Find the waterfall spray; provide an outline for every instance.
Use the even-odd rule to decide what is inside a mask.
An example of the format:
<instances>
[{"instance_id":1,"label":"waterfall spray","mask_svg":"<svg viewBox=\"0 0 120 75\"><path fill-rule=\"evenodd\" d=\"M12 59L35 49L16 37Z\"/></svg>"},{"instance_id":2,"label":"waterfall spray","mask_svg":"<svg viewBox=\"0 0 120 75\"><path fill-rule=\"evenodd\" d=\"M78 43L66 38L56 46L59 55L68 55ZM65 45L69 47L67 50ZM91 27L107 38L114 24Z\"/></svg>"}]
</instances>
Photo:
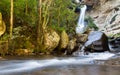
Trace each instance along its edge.
<instances>
[{"instance_id":1,"label":"waterfall spray","mask_svg":"<svg viewBox=\"0 0 120 75\"><path fill-rule=\"evenodd\" d=\"M76 29L76 33L84 33L86 31L87 27L88 26L84 24L85 10L86 12L87 7L88 6L84 5L83 6L80 11L81 11L80 14L78 22Z\"/></svg>"}]
</instances>

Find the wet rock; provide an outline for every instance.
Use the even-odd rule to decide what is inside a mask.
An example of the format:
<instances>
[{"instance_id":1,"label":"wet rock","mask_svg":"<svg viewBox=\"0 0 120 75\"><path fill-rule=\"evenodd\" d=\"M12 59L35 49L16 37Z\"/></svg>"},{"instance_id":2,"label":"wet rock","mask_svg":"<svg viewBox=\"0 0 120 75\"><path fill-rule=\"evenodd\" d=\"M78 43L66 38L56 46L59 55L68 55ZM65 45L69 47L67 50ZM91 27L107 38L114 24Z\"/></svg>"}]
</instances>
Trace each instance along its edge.
<instances>
[{"instance_id":1,"label":"wet rock","mask_svg":"<svg viewBox=\"0 0 120 75\"><path fill-rule=\"evenodd\" d=\"M111 45L115 45L115 39L111 39L113 40L109 40L109 44Z\"/></svg>"},{"instance_id":2,"label":"wet rock","mask_svg":"<svg viewBox=\"0 0 120 75\"><path fill-rule=\"evenodd\" d=\"M78 50L74 48L76 48L76 43L77 45L76 40L78 39L74 38L70 40L67 47L67 54L73 54L71 53L75 51L73 50Z\"/></svg>"},{"instance_id":3,"label":"wet rock","mask_svg":"<svg viewBox=\"0 0 120 75\"><path fill-rule=\"evenodd\" d=\"M9 53L13 53L14 50L19 49L30 49L31 50L35 48L34 44L29 40L31 39L23 36L18 36L16 37L15 37L12 39L8 41L9 45L9 49L11 52Z\"/></svg>"},{"instance_id":4,"label":"wet rock","mask_svg":"<svg viewBox=\"0 0 120 75\"><path fill-rule=\"evenodd\" d=\"M116 38L117 39L113 38L115 39L110 39L109 42L110 51L115 52L119 52L120 50L120 37Z\"/></svg>"},{"instance_id":5,"label":"wet rock","mask_svg":"<svg viewBox=\"0 0 120 75\"><path fill-rule=\"evenodd\" d=\"M88 35L86 34L77 34L76 37L78 43L85 43L87 41Z\"/></svg>"},{"instance_id":6,"label":"wet rock","mask_svg":"<svg viewBox=\"0 0 120 75\"><path fill-rule=\"evenodd\" d=\"M82 50L81 49L86 41L87 41L88 35L92 30L89 30L89 29L83 34L77 34L72 37L75 37L71 39L68 45L67 50L67 54L70 55L75 53L79 53L77 52Z\"/></svg>"},{"instance_id":7,"label":"wet rock","mask_svg":"<svg viewBox=\"0 0 120 75\"><path fill-rule=\"evenodd\" d=\"M120 37L116 39L115 43L119 45L120 45Z\"/></svg>"},{"instance_id":8,"label":"wet rock","mask_svg":"<svg viewBox=\"0 0 120 75\"><path fill-rule=\"evenodd\" d=\"M80 13L80 7L76 7L74 12L76 13Z\"/></svg>"},{"instance_id":9,"label":"wet rock","mask_svg":"<svg viewBox=\"0 0 120 75\"><path fill-rule=\"evenodd\" d=\"M91 29L88 28L86 32L84 33L88 35L93 31L95 30Z\"/></svg>"},{"instance_id":10,"label":"wet rock","mask_svg":"<svg viewBox=\"0 0 120 75\"><path fill-rule=\"evenodd\" d=\"M106 35L102 32L98 31L93 31L95 32L91 32L88 37L88 41L85 43L85 47L84 50L87 51L92 51L95 52L93 51L100 52L109 50L108 43L108 39Z\"/></svg>"}]
</instances>

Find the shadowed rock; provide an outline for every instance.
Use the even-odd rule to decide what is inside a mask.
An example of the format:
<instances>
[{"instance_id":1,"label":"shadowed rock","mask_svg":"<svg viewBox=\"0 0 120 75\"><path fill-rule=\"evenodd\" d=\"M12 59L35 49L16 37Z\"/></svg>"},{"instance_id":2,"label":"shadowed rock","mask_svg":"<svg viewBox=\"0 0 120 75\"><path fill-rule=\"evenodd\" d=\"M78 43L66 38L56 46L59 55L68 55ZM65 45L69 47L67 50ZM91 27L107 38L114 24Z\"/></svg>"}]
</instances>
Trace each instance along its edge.
<instances>
[{"instance_id":1,"label":"shadowed rock","mask_svg":"<svg viewBox=\"0 0 120 75\"><path fill-rule=\"evenodd\" d=\"M120 50L120 37L119 37L115 39L110 39L109 42L110 51L115 52L119 52Z\"/></svg>"},{"instance_id":2,"label":"shadowed rock","mask_svg":"<svg viewBox=\"0 0 120 75\"><path fill-rule=\"evenodd\" d=\"M96 51L94 52L100 52L109 50L108 43L108 39L106 35L102 32L98 31L93 31L95 32L91 32L88 37L88 41L85 43L85 47L84 50L87 51L91 51L89 52L94 51L92 52Z\"/></svg>"}]
</instances>

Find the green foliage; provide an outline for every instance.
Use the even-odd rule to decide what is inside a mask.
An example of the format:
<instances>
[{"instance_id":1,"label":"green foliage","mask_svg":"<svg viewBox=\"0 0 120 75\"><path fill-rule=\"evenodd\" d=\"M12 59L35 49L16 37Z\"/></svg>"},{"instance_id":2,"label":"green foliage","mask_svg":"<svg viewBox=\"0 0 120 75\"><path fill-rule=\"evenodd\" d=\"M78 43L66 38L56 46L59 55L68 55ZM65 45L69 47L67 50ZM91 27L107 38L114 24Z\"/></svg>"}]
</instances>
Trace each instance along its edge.
<instances>
[{"instance_id":1,"label":"green foliage","mask_svg":"<svg viewBox=\"0 0 120 75\"><path fill-rule=\"evenodd\" d=\"M66 29L68 33L69 32L73 32L74 30L72 29L75 29L77 16L79 16L74 13L75 4L72 3L71 0L54 0L53 2L52 0L52 5L48 7L49 11L49 12L46 13L47 14L50 16L46 16L50 18L49 21L48 25L58 25L58 27L62 27ZM38 19L37 4L37 0L14 0L14 27L25 25L28 25L34 28L36 27ZM0 0L0 10L3 14L5 20L6 18L6 23L8 26L9 22L9 20L8 22L10 15L10 0ZM43 3L43 9L44 9L42 13L43 13L43 18L44 17L46 10L45 11L46 5L45 7ZM73 7L73 10L70 10L69 7Z\"/></svg>"},{"instance_id":2,"label":"green foliage","mask_svg":"<svg viewBox=\"0 0 120 75\"><path fill-rule=\"evenodd\" d=\"M116 33L118 34L108 34L109 37L114 37L115 38L120 37L120 33Z\"/></svg>"},{"instance_id":3,"label":"green foliage","mask_svg":"<svg viewBox=\"0 0 120 75\"><path fill-rule=\"evenodd\" d=\"M95 24L93 21L93 20L90 16L87 18L86 19L88 23L88 28L92 28L90 29L94 28L92 29L97 30L99 29Z\"/></svg>"},{"instance_id":4,"label":"green foliage","mask_svg":"<svg viewBox=\"0 0 120 75\"><path fill-rule=\"evenodd\" d=\"M77 14L74 13L74 7L73 10L70 10L69 7L74 5L72 4L71 0L54 0L52 7L50 9L51 13L50 11L50 21L49 25L58 25L56 26L61 27L65 28L65 29L69 34L69 32L72 26L74 29L76 25Z\"/></svg>"},{"instance_id":5,"label":"green foliage","mask_svg":"<svg viewBox=\"0 0 120 75\"><path fill-rule=\"evenodd\" d=\"M48 27L51 28L59 33L60 33L66 29L64 27L60 27L56 25L51 25L53 26Z\"/></svg>"},{"instance_id":6,"label":"green foliage","mask_svg":"<svg viewBox=\"0 0 120 75\"><path fill-rule=\"evenodd\" d=\"M9 36L6 32L3 37L2 35L0 38L0 42L2 40L3 41L7 41L9 38Z\"/></svg>"},{"instance_id":7,"label":"green foliage","mask_svg":"<svg viewBox=\"0 0 120 75\"><path fill-rule=\"evenodd\" d=\"M26 24L31 26L35 26L36 21L37 19L36 20L37 14L37 8L36 4L37 4L36 0L14 0L14 24L15 26L22 25ZM0 0L0 4L1 8L0 6L0 12L2 12L4 19L9 20L10 14L10 0ZM8 23L6 24L10 24L8 22L10 21L6 21Z\"/></svg>"},{"instance_id":8,"label":"green foliage","mask_svg":"<svg viewBox=\"0 0 120 75\"><path fill-rule=\"evenodd\" d=\"M20 37L16 37L10 41L13 41L11 42L10 42L9 47L10 49L9 50L22 49L32 49L33 48L33 44L30 42L29 38L18 36Z\"/></svg>"},{"instance_id":9,"label":"green foliage","mask_svg":"<svg viewBox=\"0 0 120 75\"><path fill-rule=\"evenodd\" d=\"M9 16L10 14L10 0L0 0L0 13L1 11L3 15Z\"/></svg>"},{"instance_id":10,"label":"green foliage","mask_svg":"<svg viewBox=\"0 0 120 75\"><path fill-rule=\"evenodd\" d=\"M78 17L78 15L74 13L75 6L76 5L72 3L71 0L52 0L50 4L46 4L43 2L42 7L42 17L41 19L45 21L41 21L43 22L43 27L41 22L40 26L40 29L38 26L39 15L38 14L38 0L14 0L14 21L13 34L14 40L11 41L14 41L10 44L12 45L11 47L12 49L21 48L27 48L31 46L31 41L33 44L33 41L35 46L36 40L37 31L38 27L40 30L41 32L42 27L44 28L44 26L48 26L59 32L63 32L61 31L66 30L68 34L69 33L73 33L76 26L76 21ZM5 40L9 38L8 36L9 32L9 28L10 12L10 0L0 0L0 12L2 12L3 16L3 20L4 20L7 26L7 33L3 36L0 38L1 40ZM27 38L30 37L30 42L25 39L26 38ZM73 7L73 9L69 9L69 7ZM45 0L44 1L49 2L51 1ZM21 35L25 37L20 37ZM44 30L46 29L43 29Z\"/></svg>"}]
</instances>

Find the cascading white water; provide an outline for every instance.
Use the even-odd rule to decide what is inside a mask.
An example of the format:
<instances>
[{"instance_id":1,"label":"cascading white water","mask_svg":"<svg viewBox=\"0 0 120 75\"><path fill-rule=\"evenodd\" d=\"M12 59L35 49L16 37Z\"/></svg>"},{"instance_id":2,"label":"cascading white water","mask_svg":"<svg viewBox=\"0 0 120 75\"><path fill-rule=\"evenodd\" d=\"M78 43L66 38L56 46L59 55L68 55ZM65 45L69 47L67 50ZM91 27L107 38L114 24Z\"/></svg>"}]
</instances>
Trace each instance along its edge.
<instances>
[{"instance_id":1,"label":"cascading white water","mask_svg":"<svg viewBox=\"0 0 120 75\"><path fill-rule=\"evenodd\" d=\"M78 22L76 29L76 33L84 33L86 31L87 27L88 26L84 24L85 12L87 8L86 4L85 6L84 4L83 6L80 11L81 11L80 14Z\"/></svg>"}]
</instances>

